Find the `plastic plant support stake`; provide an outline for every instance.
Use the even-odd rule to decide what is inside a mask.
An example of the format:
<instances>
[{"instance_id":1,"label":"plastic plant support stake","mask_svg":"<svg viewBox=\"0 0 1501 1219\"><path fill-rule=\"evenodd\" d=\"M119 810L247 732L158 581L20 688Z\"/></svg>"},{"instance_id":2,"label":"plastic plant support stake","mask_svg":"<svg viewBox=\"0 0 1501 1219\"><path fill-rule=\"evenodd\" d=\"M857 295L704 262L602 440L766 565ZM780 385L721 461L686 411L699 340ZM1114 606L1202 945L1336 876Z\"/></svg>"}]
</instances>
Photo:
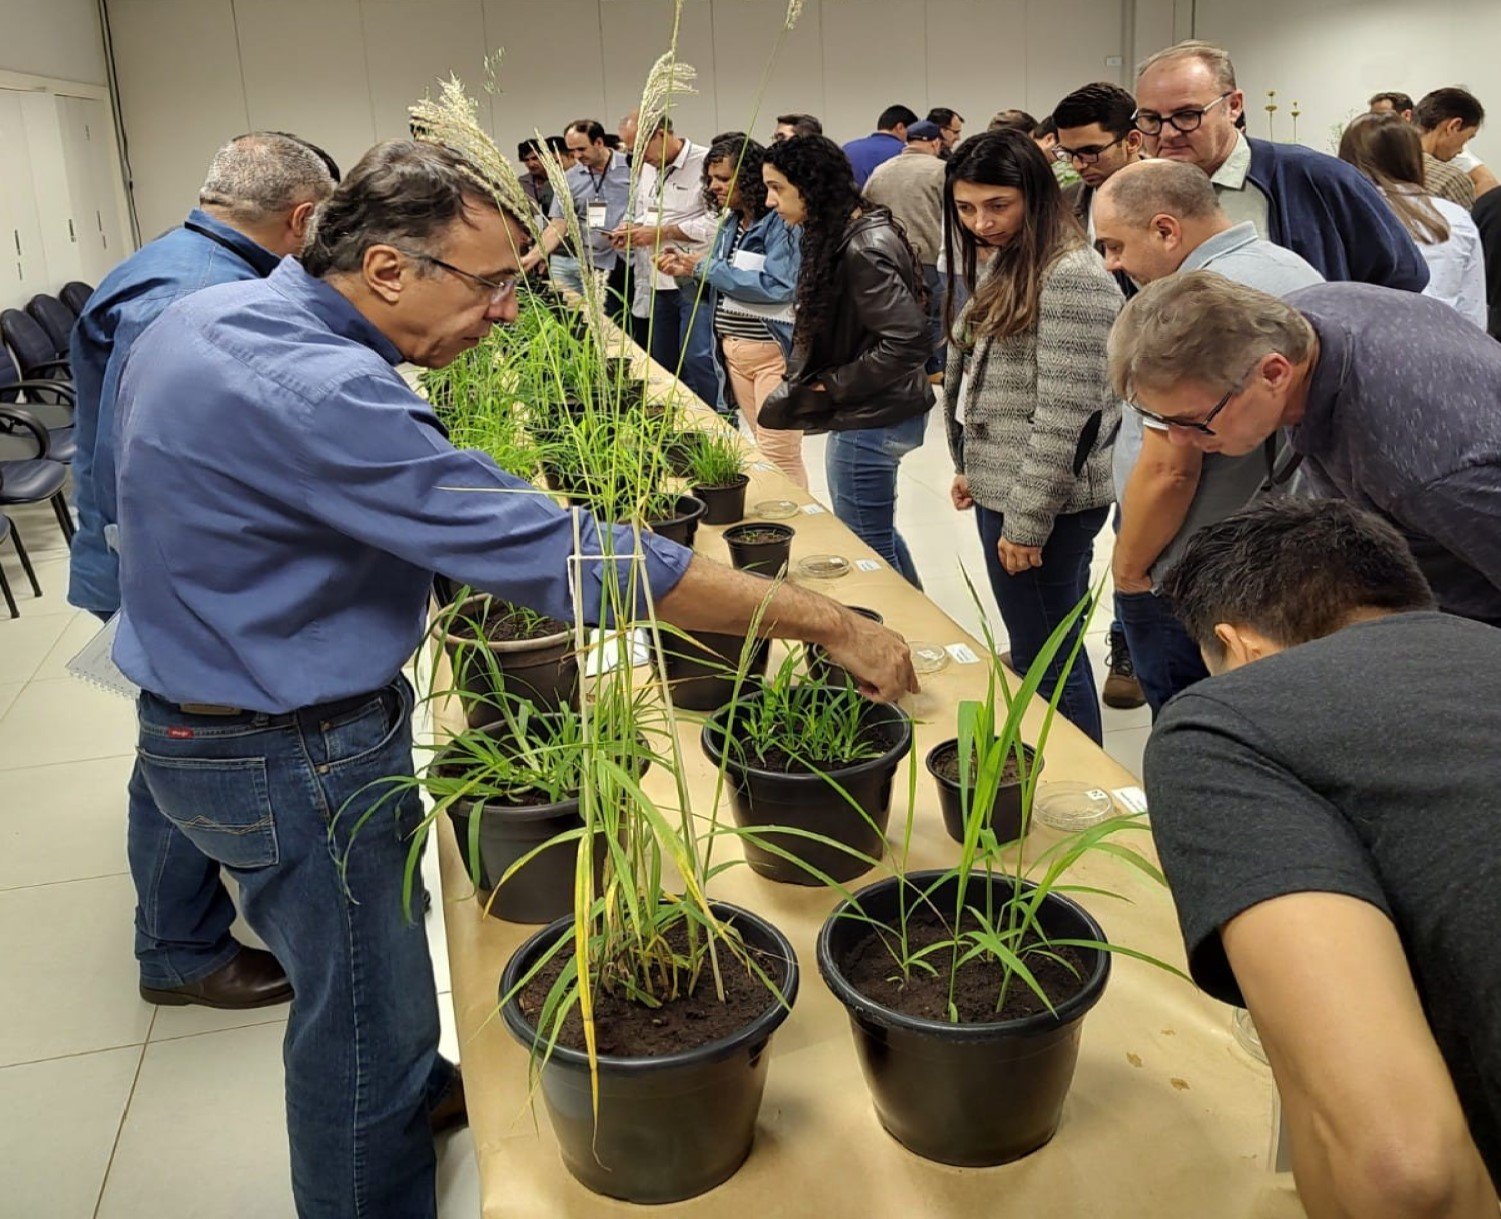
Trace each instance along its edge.
<instances>
[{"instance_id":1,"label":"plastic plant support stake","mask_svg":"<svg viewBox=\"0 0 1501 1219\"><path fill-rule=\"evenodd\" d=\"M967 644L960 642L949 645L946 650L958 664L971 664L978 663L979 658Z\"/></svg>"},{"instance_id":2,"label":"plastic plant support stake","mask_svg":"<svg viewBox=\"0 0 1501 1219\"><path fill-rule=\"evenodd\" d=\"M1064 832L1072 832L1089 828L1113 815L1114 807L1109 791L1082 782L1061 781L1042 785L1036 799L1035 816L1042 824Z\"/></svg>"},{"instance_id":3,"label":"plastic plant support stake","mask_svg":"<svg viewBox=\"0 0 1501 1219\"><path fill-rule=\"evenodd\" d=\"M935 673L946 667L950 661L949 651L941 645L922 642L913 642L910 644L914 670L919 674Z\"/></svg>"},{"instance_id":4,"label":"plastic plant support stake","mask_svg":"<svg viewBox=\"0 0 1501 1219\"><path fill-rule=\"evenodd\" d=\"M793 501L783 500L768 500L752 505L748 519L782 520L794 517L798 514L798 506Z\"/></svg>"},{"instance_id":5,"label":"plastic plant support stake","mask_svg":"<svg viewBox=\"0 0 1501 1219\"><path fill-rule=\"evenodd\" d=\"M847 575L850 570L850 562L842 556L830 554L819 554L805 557L797 563L797 569L799 574L809 578L820 579L836 579Z\"/></svg>"}]
</instances>

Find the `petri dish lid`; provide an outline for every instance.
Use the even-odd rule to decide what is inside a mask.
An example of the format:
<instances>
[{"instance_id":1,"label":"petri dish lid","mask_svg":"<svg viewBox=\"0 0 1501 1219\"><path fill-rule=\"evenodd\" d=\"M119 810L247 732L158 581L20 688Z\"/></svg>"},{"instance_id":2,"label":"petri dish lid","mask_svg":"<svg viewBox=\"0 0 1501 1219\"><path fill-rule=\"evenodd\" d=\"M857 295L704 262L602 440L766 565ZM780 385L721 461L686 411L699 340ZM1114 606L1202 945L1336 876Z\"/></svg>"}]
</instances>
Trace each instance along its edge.
<instances>
[{"instance_id":1,"label":"petri dish lid","mask_svg":"<svg viewBox=\"0 0 1501 1219\"><path fill-rule=\"evenodd\" d=\"M1115 811L1113 801L1107 790L1087 783L1074 781L1059 781L1042 784L1039 788L1034 807L1034 816L1037 821L1052 828L1067 832L1087 829L1109 818Z\"/></svg>"},{"instance_id":2,"label":"petri dish lid","mask_svg":"<svg viewBox=\"0 0 1501 1219\"><path fill-rule=\"evenodd\" d=\"M919 674L930 674L940 671L949 664L951 657L942 645L927 642L913 641L910 645L914 669Z\"/></svg>"},{"instance_id":3,"label":"petri dish lid","mask_svg":"<svg viewBox=\"0 0 1501 1219\"><path fill-rule=\"evenodd\" d=\"M797 563L797 572L806 577L820 579L835 579L848 575L851 569L849 560L839 555L827 554L806 556Z\"/></svg>"},{"instance_id":4,"label":"petri dish lid","mask_svg":"<svg viewBox=\"0 0 1501 1219\"><path fill-rule=\"evenodd\" d=\"M787 500L767 500L752 505L748 519L780 520L795 517L799 512L798 506L795 502Z\"/></svg>"}]
</instances>

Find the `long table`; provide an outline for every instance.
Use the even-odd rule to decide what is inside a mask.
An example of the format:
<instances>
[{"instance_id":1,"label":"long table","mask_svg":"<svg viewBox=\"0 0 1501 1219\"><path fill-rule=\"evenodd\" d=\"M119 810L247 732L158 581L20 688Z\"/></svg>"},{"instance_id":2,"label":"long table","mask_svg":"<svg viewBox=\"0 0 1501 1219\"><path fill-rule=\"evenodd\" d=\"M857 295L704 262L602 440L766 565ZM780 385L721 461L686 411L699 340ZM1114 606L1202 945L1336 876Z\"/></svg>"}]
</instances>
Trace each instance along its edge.
<instances>
[{"instance_id":1,"label":"long table","mask_svg":"<svg viewBox=\"0 0 1501 1219\"><path fill-rule=\"evenodd\" d=\"M705 1196L652 1211L670 1219L914 1219L919 1216L1150 1219L1281 1219L1304 1215L1288 1176L1270 1171L1273 1090L1270 1072L1234 1043L1228 1008L1167 973L1118 955L1105 996L1085 1021L1078 1067L1058 1134L1046 1148L1014 1164L983 1170L951 1168L914 1157L883 1131L871 1108L844 1012L817 976L814 939L837 899L825 890L775 884L738 867L716 879L710 895L754 909L782 929L796 949L803 980L794 1011L772 1042L772 1061L753 1154L737 1175ZM485 1216L497 1219L550 1219L621 1214L633 1208L584 1190L564 1169L540 1097L528 1107L528 1054L507 1034L495 1011L500 973L511 952L535 930L484 916L446 817L437 831L453 997ZM1169 894L1108 855L1085 860L1071 875L1077 883L1109 889L1127 900L1084 898L1112 940L1185 967ZM964 645L983 658L983 647L885 563L837 579L804 582L847 604L876 608L909 641ZM804 508L794 520L793 558L833 552L853 561L877 559L838 519L766 463L754 466L746 503L790 499ZM914 748L920 755L954 733L957 704L984 695L985 665L954 662L922 679L924 689L901 703L916 721ZM1118 790L1138 780L1060 717L1050 730L1044 777ZM944 833L932 779L924 771L918 789L910 867L951 867L959 849ZM707 812L715 773L698 745L698 723L685 720L679 730L695 807ZM708 557L728 561L721 529L701 525L695 548ZM1059 834L1036 822L1026 847L1030 857L1058 840ZM651 773L646 789L665 800L676 799L667 775ZM893 838L905 817L905 786L898 782L892 813ZM1042 716L1039 703L1027 721L1034 734ZM672 379L653 366L653 377L667 390ZM1133 843L1152 855L1148 834ZM850 887L881 878L878 868Z\"/></svg>"}]
</instances>

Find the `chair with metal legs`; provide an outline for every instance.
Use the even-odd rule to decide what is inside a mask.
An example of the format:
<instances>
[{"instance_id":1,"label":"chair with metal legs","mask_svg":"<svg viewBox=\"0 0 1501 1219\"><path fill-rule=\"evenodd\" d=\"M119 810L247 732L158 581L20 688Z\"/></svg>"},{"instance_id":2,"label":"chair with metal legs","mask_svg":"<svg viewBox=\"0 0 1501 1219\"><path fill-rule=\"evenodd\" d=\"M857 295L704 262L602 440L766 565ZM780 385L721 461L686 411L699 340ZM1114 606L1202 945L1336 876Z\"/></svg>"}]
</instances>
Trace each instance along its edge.
<instances>
[{"instance_id":1,"label":"chair with metal legs","mask_svg":"<svg viewBox=\"0 0 1501 1219\"><path fill-rule=\"evenodd\" d=\"M75 528L63 491L67 478L67 466L50 458L50 438L48 430L29 412L14 406L0 405L0 434L30 438L36 456L25 459L0 461L0 511L10 505L50 502L65 540L71 545Z\"/></svg>"},{"instance_id":2,"label":"chair with metal legs","mask_svg":"<svg viewBox=\"0 0 1501 1219\"><path fill-rule=\"evenodd\" d=\"M9 517L0 512L0 543L8 536L12 538L16 551L24 572L28 579L35 597L41 598L42 592L19 531ZM0 566L0 591L13 619L19 617L19 611L7 577L2 566ZM0 493L3 493L3 472L0 472Z\"/></svg>"}]
</instances>

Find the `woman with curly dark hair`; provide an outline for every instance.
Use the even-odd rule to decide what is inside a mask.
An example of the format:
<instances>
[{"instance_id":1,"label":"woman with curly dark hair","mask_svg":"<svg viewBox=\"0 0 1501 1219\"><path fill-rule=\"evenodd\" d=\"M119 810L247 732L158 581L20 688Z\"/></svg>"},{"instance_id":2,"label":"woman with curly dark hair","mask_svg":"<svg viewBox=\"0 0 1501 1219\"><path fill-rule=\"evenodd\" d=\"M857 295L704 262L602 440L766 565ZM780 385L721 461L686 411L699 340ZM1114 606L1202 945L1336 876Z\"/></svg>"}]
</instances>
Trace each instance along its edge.
<instances>
[{"instance_id":1,"label":"woman with curly dark hair","mask_svg":"<svg viewBox=\"0 0 1501 1219\"><path fill-rule=\"evenodd\" d=\"M737 406L767 458L802 487L807 485L799 432L775 431L757 426L760 407L784 377L792 340L792 305L800 263L799 238L767 205L762 175L765 148L741 134L733 134L714 143L704 160L704 198L712 211L726 213L709 254L665 250L658 258L658 270L678 278L683 292L697 296L701 284L706 292L701 305L712 317L715 365L721 396L732 410Z\"/></svg>"},{"instance_id":2,"label":"woman with curly dark hair","mask_svg":"<svg viewBox=\"0 0 1501 1219\"><path fill-rule=\"evenodd\" d=\"M972 294L961 311L951 283L947 311L951 330L944 406L955 473L951 494L955 508L975 511L992 589L1009 637L1014 668L1024 674L1049 637L1088 592L1094 541L1114 499L1110 446L1121 412L1107 375L1105 345L1124 298L1066 204L1047 160L1028 133L1002 129L971 138L957 147L946 169L945 202L948 263ZM1063 684L1059 710L1098 743L1102 728L1095 681L1082 651ZM1038 690L1050 699L1071 644L1060 649ZM991 255L982 270L981 250Z\"/></svg>"},{"instance_id":3,"label":"woman with curly dark hair","mask_svg":"<svg viewBox=\"0 0 1501 1219\"><path fill-rule=\"evenodd\" d=\"M897 472L901 457L921 445L934 395L924 368L932 347L925 307L921 264L890 212L863 199L842 149L824 136L803 136L769 147L763 171L769 205L802 234L802 264L798 282L793 347L785 383L768 400L762 412L762 426L830 433L826 457L828 485L835 515L913 584L922 587L909 550L895 527Z\"/></svg>"}]
</instances>

